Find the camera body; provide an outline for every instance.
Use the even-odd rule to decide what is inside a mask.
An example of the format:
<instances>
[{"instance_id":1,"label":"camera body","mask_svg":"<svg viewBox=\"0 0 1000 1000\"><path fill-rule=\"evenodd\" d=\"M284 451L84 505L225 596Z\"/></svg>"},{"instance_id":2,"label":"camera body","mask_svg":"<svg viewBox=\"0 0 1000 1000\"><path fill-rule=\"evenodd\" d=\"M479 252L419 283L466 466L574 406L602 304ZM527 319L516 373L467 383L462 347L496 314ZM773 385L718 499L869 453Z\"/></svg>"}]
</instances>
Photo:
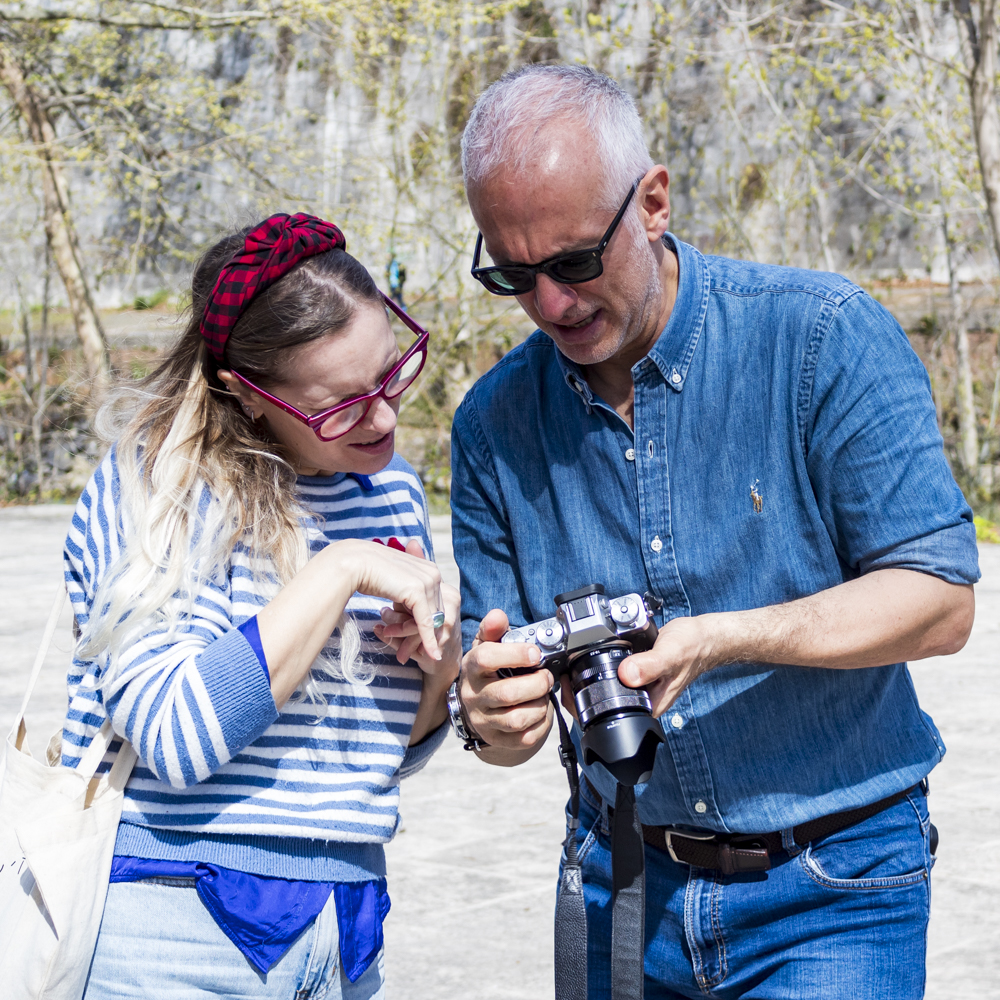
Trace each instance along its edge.
<instances>
[{"instance_id":1,"label":"camera body","mask_svg":"<svg viewBox=\"0 0 1000 1000\"><path fill-rule=\"evenodd\" d=\"M585 765L600 761L622 784L633 785L650 780L657 745L664 741L661 727L652 716L651 702L645 690L626 687L618 678L618 664L633 653L651 649L658 633L651 608L654 598L633 593L608 600L602 585L596 584L555 596L556 616L507 631L501 641L505 643L533 643L541 652L540 668L548 668L557 680L564 674L569 674L576 710L583 733L581 741Z\"/></svg>"}]
</instances>

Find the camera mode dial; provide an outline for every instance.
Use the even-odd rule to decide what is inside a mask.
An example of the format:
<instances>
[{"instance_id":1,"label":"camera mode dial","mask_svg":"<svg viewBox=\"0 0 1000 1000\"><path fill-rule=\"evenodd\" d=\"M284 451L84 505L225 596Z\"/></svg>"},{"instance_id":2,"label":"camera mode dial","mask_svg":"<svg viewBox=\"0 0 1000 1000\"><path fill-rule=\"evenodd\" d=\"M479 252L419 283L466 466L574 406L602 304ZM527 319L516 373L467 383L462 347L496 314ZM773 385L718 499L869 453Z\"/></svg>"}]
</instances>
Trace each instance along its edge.
<instances>
[{"instance_id":1,"label":"camera mode dial","mask_svg":"<svg viewBox=\"0 0 1000 1000\"><path fill-rule=\"evenodd\" d=\"M638 618L640 610L639 602L633 594L622 598L616 598L611 604L611 617L618 626L626 626L631 624Z\"/></svg>"},{"instance_id":2,"label":"camera mode dial","mask_svg":"<svg viewBox=\"0 0 1000 1000\"><path fill-rule=\"evenodd\" d=\"M546 650L553 649L561 645L563 641L565 633L562 624L556 619L551 619L539 624L537 628L535 640L538 645Z\"/></svg>"}]
</instances>

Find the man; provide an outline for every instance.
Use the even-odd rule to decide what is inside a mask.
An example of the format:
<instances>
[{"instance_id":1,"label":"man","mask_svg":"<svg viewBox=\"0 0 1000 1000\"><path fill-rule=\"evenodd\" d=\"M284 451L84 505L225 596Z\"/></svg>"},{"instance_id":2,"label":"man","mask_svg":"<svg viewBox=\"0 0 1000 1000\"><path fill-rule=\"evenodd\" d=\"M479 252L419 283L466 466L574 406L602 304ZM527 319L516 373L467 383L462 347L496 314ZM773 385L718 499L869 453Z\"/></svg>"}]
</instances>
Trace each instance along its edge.
<instances>
[{"instance_id":1,"label":"man","mask_svg":"<svg viewBox=\"0 0 1000 1000\"><path fill-rule=\"evenodd\" d=\"M918 998L923 992L931 849L924 779L945 752L939 734L917 703L904 661L956 652L970 634L978 569L973 518L945 462L926 374L894 319L842 276L705 257L669 234L668 171L650 160L634 104L611 80L582 67L530 67L501 79L479 98L462 141L468 201L481 232L480 279L493 292L513 294L539 330L478 381L456 413L453 435L453 532L462 579L467 652L457 692L463 726L487 745L478 753L491 764L516 765L537 752L552 726L549 670L500 677L500 668L537 665L535 646L499 643L507 628L552 616L554 594L598 582L612 595L649 591L663 602L656 646L621 663L621 682L648 690L664 733L651 780L637 789L646 848L646 995L651 997ZM598 764L586 768L579 836L589 928L590 996L610 997L610 854L607 810L615 801L614 779ZM726 874L726 846L743 834L762 834L771 868Z\"/></svg>"}]
</instances>

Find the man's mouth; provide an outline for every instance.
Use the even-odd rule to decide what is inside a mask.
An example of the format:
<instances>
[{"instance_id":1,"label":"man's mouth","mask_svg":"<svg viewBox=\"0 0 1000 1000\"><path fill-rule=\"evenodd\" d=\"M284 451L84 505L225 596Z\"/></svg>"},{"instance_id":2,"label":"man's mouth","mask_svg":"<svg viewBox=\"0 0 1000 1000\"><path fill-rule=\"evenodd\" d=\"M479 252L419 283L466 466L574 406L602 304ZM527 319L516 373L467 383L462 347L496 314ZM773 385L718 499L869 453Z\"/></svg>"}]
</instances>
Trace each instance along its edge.
<instances>
[{"instance_id":1,"label":"man's mouth","mask_svg":"<svg viewBox=\"0 0 1000 1000\"><path fill-rule=\"evenodd\" d=\"M601 310L599 308L597 311L581 319L571 323L553 323L553 325L561 336L570 337L583 331L589 331L601 314Z\"/></svg>"}]
</instances>

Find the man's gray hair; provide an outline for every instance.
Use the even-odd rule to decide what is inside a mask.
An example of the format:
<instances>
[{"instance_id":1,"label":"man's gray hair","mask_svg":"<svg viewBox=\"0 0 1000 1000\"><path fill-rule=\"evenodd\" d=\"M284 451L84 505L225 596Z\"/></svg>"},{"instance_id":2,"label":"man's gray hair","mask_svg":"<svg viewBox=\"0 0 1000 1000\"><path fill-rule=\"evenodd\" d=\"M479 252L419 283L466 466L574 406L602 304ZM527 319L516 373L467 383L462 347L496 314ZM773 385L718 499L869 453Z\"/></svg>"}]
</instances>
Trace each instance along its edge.
<instances>
[{"instance_id":1,"label":"man's gray hair","mask_svg":"<svg viewBox=\"0 0 1000 1000\"><path fill-rule=\"evenodd\" d=\"M631 184L654 165L646 146L642 122L634 101L614 80L588 67L573 65L529 65L506 74L486 90L477 100L462 138L462 165L466 189L482 184L504 168L519 174L542 156L548 147L546 127L556 122L582 123L593 140L604 171L603 186L609 209L617 208Z\"/></svg>"}]
</instances>

